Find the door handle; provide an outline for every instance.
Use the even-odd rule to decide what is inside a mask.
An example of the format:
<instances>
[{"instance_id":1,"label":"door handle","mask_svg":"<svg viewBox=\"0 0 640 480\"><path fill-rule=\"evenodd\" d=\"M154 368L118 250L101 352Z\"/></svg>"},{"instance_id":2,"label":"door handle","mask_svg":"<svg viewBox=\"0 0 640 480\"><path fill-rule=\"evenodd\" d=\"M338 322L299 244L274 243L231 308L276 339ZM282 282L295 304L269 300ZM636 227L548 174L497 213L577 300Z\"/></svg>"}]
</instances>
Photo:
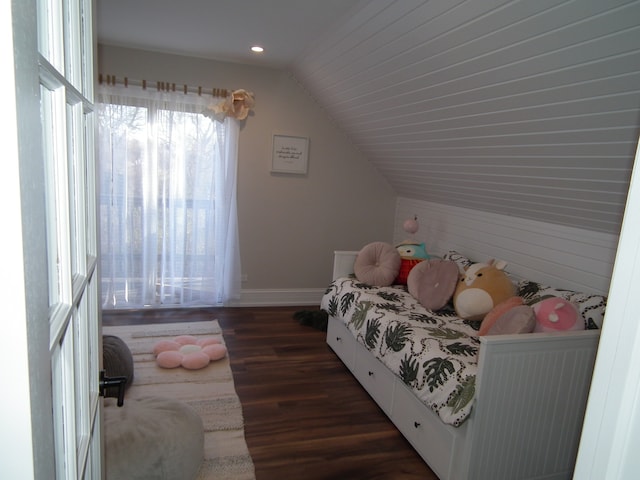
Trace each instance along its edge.
<instances>
[{"instance_id":1,"label":"door handle","mask_svg":"<svg viewBox=\"0 0 640 480\"><path fill-rule=\"evenodd\" d=\"M126 387L127 378L123 376L115 377L107 377L104 370L100 370L99 391L99 395L105 397L108 389L113 388L118 388L117 403L117 407L122 407L124 403L125 385Z\"/></svg>"}]
</instances>

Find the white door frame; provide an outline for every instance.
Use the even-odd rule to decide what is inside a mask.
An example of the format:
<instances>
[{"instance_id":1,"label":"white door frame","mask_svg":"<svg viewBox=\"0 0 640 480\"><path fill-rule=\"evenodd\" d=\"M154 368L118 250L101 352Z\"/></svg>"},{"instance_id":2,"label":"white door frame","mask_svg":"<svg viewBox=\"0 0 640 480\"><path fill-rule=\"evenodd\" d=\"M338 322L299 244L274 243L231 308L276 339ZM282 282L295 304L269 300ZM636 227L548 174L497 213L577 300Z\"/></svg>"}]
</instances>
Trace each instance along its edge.
<instances>
[{"instance_id":1,"label":"white door frame","mask_svg":"<svg viewBox=\"0 0 640 480\"><path fill-rule=\"evenodd\" d=\"M640 316L638 312L638 290L640 283L640 144L639 140L634 164L621 233L618 245L605 317L588 402L574 476L575 480L630 480L638 478L640 470L640 384Z\"/></svg>"},{"instance_id":2,"label":"white door frame","mask_svg":"<svg viewBox=\"0 0 640 480\"><path fill-rule=\"evenodd\" d=\"M0 301L5 311L4 331L7 338L12 339L7 348L0 349L0 361L3 366L2 381L11 393L3 398L0 410L0 443L5 447L0 450L0 464L6 478L35 478L35 461L40 463L41 473L45 468L53 469L53 463L43 460L52 453L52 442L47 442L45 437L37 447L34 435L38 433L32 428L32 408L46 408L46 404L32 397L29 363L38 361L35 355L30 359L28 341L37 342L36 338L45 332L34 328L28 333L26 320L28 307L25 289L25 269L23 247L22 212L16 97L10 93L15 91L16 78L14 74L14 50L11 2L0 2L0 59L0 90L5 93L4 108L0 109L0 139L5 159L0 177L0 201L2 206L4 231L13 233L3 236L0 258L4 272L0 277ZM33 394L42 398L50 397L45 385L36 385Z\"/></svg>"},{"instance_id":3,"label":"white door frame","mask_svg":"<svg viewBox=\"0 0 640 480\"><path fill-rule=\"evenodd\" d=\"M101 478L101 442L91 443L92 427L100 438L101 401L97 401L99 359L100 312L96 283L96 231L85 227L85 203L71 185L68 210L71 219L58 224L70 234L63 233L61 238L71 244L64 275L65 291L57 298L49 287L59 257L47 245L47 235L51 236L51 222L47 225L47 213L52 214L45 201L47 175L43 166L51 164L50 158L45 159L41 118L41 84L60 86L56 115L61 127L57 140L70 145L58 148L59 165L65 168L67 150L70 184L88 188L87 198L94 196L92 177L95 173L90 165L85 176L83 156L93 157L90 106L82 97L92 98L95 46L93 0L15 0L0 3L0 86L6 98L0 111L0 144L4 152L0 180L0 198L3 210L3 237L0 258L3 267L0 284L6 338L11 340L8 347L0 349L4 390L0 418L0 468L2 477L20 479L80 478ZM62 400L67 421L62 425L63 437L56 433L56 423L60 428L59 414L51 415L61 391L66 395ZM65 380L63 389L54 384L52 371L57 365L66 365L66 372L56 377ZM55 325L56 311L67 309L68 326ZM81 26L78 19L81 8L86 8L89 21ZM68 340L63 357L56 353L65 334ZM89 355L94 359L92 369L85 368L81 357ZM74 394L78 385L90 385L91 392ZM54 33L43 43L42 24ZM83 459L88 452L99 461L86 463ZM95 199L89 199L86 209L95 209ZM82 293L89 284L93 285L91 295ZM85 341L89 329L94 341ZM65 189L65 172L59 177ZM77 406L79 414L67 413ZM49 59L56 67L45 64ZM51 56L49 47L57 51Z\"/></svg>"}]
</instances>

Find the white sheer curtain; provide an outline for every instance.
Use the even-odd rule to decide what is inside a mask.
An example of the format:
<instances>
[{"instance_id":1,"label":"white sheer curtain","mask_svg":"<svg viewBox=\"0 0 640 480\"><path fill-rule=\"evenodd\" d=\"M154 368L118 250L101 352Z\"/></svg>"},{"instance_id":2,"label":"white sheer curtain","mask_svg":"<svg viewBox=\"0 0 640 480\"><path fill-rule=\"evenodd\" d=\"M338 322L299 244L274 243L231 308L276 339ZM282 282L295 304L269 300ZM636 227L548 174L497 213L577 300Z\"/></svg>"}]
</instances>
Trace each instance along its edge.
<instances>
[{"instance_id":1,"label":"white sheer curtain","mask_svg":"<svg viewBox=\"0 0 640 480\"><path fill-rule=\"evenodd\" d=\"M237 227L236 190L238 119L228 117L218 121L201 114L215 99L177 93L164 93L124 87L100 87L97 105L99 122L98 145L100 194L102 299L104 308L136 308L150 306L221 305L238 295L240 283L240 264Z\"/></svg>"}]
</instances>

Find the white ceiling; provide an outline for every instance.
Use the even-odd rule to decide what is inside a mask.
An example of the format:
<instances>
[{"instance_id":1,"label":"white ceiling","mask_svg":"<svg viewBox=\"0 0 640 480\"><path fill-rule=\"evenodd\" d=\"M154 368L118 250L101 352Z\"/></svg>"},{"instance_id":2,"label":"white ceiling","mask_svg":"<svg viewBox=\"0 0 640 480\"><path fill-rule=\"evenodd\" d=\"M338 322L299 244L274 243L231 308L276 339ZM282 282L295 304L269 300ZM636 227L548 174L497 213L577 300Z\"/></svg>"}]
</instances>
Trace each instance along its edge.
<instances>
[{"instance_id":1,"label":"white ceiling","mask_svg":"<svg viewBox=\"0 0 640 480\"><path fill-rule=\"evenodd\" d=\"M98 36L101 43L284 69L288 69L393 186L398 196L617 234L621 225L640 127L640 0L229 0L98 0ZM258 42L267 50L262 56L253 56L248 48Z\"/></svg>"},{"instance_id":2,"label":"white ceiling","mask_svg":"<svg viewBox=\"0 0 640 480\"><path fill-rule=\"evenodd\" d=\"M286 68L309 46L335 23L348 16L349 11L362 0L124 0L97 0L98 36L99 43L226 61L251 64L276 68ZM263 46L266 50L262 55L250 53L250 47L256 44Z\"/></svg>"}]
</instances>

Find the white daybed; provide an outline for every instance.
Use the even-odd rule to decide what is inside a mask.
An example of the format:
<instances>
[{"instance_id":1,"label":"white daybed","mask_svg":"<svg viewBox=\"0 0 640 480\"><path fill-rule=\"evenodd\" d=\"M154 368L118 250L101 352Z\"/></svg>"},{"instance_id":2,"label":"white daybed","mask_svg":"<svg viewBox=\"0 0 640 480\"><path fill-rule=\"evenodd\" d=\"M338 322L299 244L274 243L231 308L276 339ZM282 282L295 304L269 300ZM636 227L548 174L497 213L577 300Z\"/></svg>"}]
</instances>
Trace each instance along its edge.
<instances>
[{"instance_id":1,"label":"white daybed","mask_svg":"<svg viewBox=\"0 0 640 480\"><path fill-rule=\"evenodd\" d=\"M355 335L349 319L330 312L327 335L328 344L441 480L480 479L568 479L572 476L599 337L599 329L562 333L537 333L480 337L472 340L479 346L475 374L475 395L470 413L456 426L448 424L416 395L415 391L371 352L361 335ZM334 258L334 285L353 273L353 264L358 252L337 251ZM330 287L323 298L322 308L329 311L327 302L336 300L336 291Z\"/></svg>"}]
</instances>

